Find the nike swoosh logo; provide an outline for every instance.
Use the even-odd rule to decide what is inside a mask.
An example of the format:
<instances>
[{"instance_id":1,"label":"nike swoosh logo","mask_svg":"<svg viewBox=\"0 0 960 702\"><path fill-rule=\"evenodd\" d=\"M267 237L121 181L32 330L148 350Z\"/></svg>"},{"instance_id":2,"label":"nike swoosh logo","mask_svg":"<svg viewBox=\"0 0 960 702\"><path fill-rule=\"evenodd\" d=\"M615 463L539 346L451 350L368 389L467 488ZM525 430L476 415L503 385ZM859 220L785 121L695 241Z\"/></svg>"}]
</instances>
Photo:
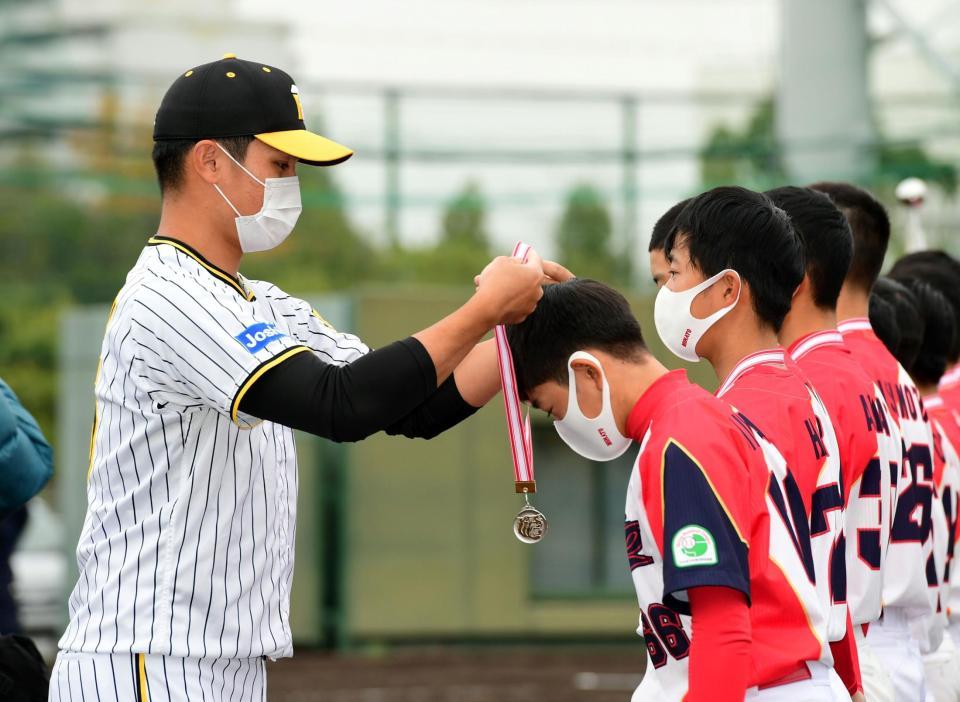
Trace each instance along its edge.
<instances>
[{"instance_id":1,"label":"nike swoosh logo","mask_svg":"<svg viewBox=\"0 0 960 702\"><path fill-rule=\"evenodd\" d=\"M168 403L169 405L169 402L166 402L162 403L157 403L157 409L162 409L167 406Z\"/></svg>"}]
</instances>

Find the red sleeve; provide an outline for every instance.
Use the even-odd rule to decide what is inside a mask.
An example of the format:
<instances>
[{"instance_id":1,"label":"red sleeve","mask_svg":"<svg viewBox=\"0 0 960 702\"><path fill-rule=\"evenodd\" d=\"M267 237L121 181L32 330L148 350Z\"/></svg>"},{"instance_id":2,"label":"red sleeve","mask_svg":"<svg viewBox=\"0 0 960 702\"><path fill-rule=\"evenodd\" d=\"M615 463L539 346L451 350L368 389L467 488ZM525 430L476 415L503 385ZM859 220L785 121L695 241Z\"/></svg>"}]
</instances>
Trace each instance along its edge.
<instances>
[{"instance_id":1,"label":"red sleeve","mask_svg":"<svg viewBox=\"0 0 960 702\"><path fill-rule=\"evenodd\" d=\"M829 644L833 655L835 669L851 696L863 690L857 647L853 632L853 627L848 608L846 623L847 627L845 637L839 641Z\"/></svg>"},{"instance_id":2,"label":"red sleeve","mask_svg":"<svg viewBox=\"0 0 960 702\"><path fill-rule=\"evenodd\" d=\"M689 657L689 689L684 702L742 702L745 696L751 669L750 646L751 642L749 612L745 594L732 588L704 586L688 589L694 634L692 638Z\"/></svg>"}]
</instances>

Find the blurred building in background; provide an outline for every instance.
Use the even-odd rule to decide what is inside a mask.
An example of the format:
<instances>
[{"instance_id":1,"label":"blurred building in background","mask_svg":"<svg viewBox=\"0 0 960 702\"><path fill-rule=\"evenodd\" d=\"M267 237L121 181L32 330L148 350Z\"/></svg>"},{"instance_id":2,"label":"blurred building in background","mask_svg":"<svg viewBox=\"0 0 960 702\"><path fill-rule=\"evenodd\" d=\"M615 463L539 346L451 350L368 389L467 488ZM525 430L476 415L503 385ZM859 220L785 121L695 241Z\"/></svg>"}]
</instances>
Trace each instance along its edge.
<instances>
[{"instance_id":1,"label":"blurred building in background","mask_svg":"<svg viewBox=\"0 0 960 702\"><path fill-rule=\"evenodd\" d=\"M131 4L122 0L6 0L0 4L0 142L7 157L20 144L36 145L29 138L52 139L58 148L64 138L75 137L73 130L133 129L142 135L150 125L165 86L184 68L217 58L226 51L275 56L278 64L295 64L289 23L238 16L234 0L212 0L200 3L183 0ZM72 152L44 149L60 165L74 164Z\"/></svg>"}]
</instances>

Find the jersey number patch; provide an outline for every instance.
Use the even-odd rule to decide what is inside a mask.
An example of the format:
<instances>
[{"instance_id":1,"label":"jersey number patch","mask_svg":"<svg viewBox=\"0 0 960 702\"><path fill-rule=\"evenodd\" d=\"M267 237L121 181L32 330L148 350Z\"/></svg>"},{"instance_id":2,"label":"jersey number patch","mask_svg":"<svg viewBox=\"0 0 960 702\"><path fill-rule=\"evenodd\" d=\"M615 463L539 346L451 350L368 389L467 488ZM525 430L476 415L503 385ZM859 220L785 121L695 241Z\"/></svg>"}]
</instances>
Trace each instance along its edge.
<instances>
[{"instance_id":1,"label":"jersey number patch","mask_svg":"<svg viewBox=\"0 0 960 702\"><path fill-rule=\"evenodd\" d=\"M628 560L631 571L644 566L652 564L654 561L652 557L641 554L643 547L642 538L638 520L625 521L625 535Z\"/></svg>"},{"instance_id":2,"label":"jersey number patch","mask_svg":"<svg viewBox=\"0 0 960 702\"><path fill-rule=\"evenodd\" d=\"M933 470L933 462L929 447L922 444L913 444L904 454L906 478L910 481L898 497L891 532L891 542L901 543L906 542L926 543L932 530Z\"/></svg>"},{"instance_id":3,"label":"jersey number patch","mask_svg":"<svg viewBox=\"0 0 960 702\"><path fill-rule=\"evenodd\" d=\"M654 668L659 668L667 664L668 654L678 661L689 656L690 640L684 629L680 617L675 611L660 603L652 603L647 609L646 613L641 610L641 618L644 638L649 655Z\"/></svg>"}]
</instances>

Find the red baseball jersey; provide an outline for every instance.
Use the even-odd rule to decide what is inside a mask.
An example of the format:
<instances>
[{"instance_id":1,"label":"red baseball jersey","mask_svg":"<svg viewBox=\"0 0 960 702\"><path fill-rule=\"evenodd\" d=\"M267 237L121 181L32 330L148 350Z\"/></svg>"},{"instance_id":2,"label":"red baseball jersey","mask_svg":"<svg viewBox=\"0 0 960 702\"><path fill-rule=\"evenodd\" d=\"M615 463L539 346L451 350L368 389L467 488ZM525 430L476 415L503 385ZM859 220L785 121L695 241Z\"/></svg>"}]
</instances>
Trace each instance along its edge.
<instances>
[{"instance_id":1,"label":"red baseball jersey","mask_svg":"<svg viewBox=\"0 0 960 702\"><path fill-rule=\"evenodd\" d=\"M854 358L837 331L827 331L808 335L796 341L789 349L790 354L822 399L833 422L838 444L845 505L843 548L846 554L846 599L854 625L868 623L879 619L882 603L882 573L889 541L892 512L892 492L889 487L899 473L902 462L902 442L899 430L879 389Z\"/></svg>"},{"instance_id":2,"label":"red baseball jersey","mask_svg":"<svg viewBox=\"0 0 960 702\"><path fill-rule=\"evenodd\" d=\"M916 386L906 372L875 334L867 318L855 318L839 323L838 328L849 350L882 392L888 407L899 427L903 443L903 460L894 490L892 523L883 579L883 602L885 607L900 607L911 617L925 617L930 611L926 566L932 552L932 511L934 490L932 445L933 440L927 415Z\"/></svg>"},{"instance_id":3,"label":"red baseball jersey","mask_svg":"<svg viewBox=\"0 0 960 702\"><path fill-rule=\"evenodd\" d=\"M957 543L960 538L960 458L960 423L955 412L945 404L942 397L936 395L923 399L934 432L934 452L936 497L942 507L942 513L938 509L933 516L944 520L942 526L946 546L938 549L936 528L934 533L935 551L940 550L945 562L941 570L939 603L952 623L960 622L960 567L954 562L959 553Z\"/></svg>"},{"instance_id":4,"label":"red baseball jersey","mask_svg":"<svg viewBox=\"0 0 960 702\"><path fill-rule=\"evenodd\" d=\"M938 392L938 397L942 399L947 408L951 410L957 418L957 422L960 423L960 363L943 375L940 381Z\"/></svg>"},{"instance_id":5,"label":"red baseball jersey","mask_svg":"<svg viewBox=\"0 0 960 702\"><path fill-rule=\"evenodd\" d=\"M829 641L839 641L846 634L846 566L843 539L843 510L839 450L831 419L823 403L795 363L787 357L784 349L772 349L751 354L741 360L724 381L717 394L746 416L783 456L799 487L810 531L816 586L822 608L827 614Z\"/></svg>"},{"instance_id":6,"label":"red baseball jersey","mask_svg":"<svg viewBox=\"0 0 960 702\"><path fill-rule=\"evenodd\" d=\"M648 675L654 675L668 702L681 701L688 688L688 658L692 633L687 590L699 586L720 586L742 591L750 602L752 660L751 685L761 685L797 671L807 660L833 664L826 641L826 622L815 591L808 529L798 488L777 450L726 404L688 381L684 371L674 371L657 380L639 399L628 420L628 434L642 443L627 491L625 524L628 559L641 611L639 632L644 636L649 656Z\"/></svg>"}]
</instances>

